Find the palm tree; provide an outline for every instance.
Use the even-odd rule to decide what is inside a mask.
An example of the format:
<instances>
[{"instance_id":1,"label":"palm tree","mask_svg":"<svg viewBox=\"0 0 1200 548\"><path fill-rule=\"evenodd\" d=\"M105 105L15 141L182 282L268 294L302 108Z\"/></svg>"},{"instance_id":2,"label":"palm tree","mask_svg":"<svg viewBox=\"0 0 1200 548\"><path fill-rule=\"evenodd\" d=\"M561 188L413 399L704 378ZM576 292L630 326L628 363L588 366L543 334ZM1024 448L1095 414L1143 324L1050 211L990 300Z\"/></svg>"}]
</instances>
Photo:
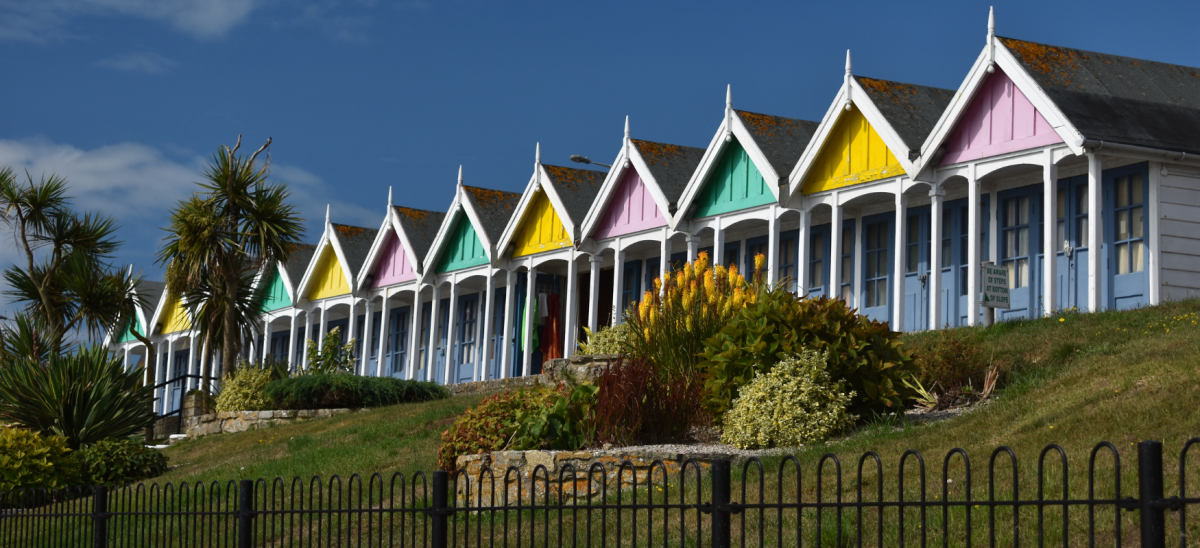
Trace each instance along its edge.
<instances>
[{"instance_id":1,"label":"palm tree","mask_svg":"<svg viewBox=\"0 0 1200 548\"><path fill-rule=\"evenodd\" d=\"M223 302L209 312L220 316L220 326L222 370L227 371L234 367L242 345L240 334L246 332L245 326L255 324L260 311L237 306L237 302L251 276L267 265L286 260L289 252L303 234L302 220L288 201L289 195L285 184L268 184L269 160L259 167L256 158L269 147L271 139L248 158L236 155L242 142L240 134L234 147L221 146L203 174L202 191L180 203L172 213L167 242L158 257L159 264L165 264L169 298L181 298L187 290L206 283L212 286L210 296ZM195 311L201 304L191 302L184 305Z\"/></svg>"},{"instance_id":2,"label":"palm tree","mask_svg":"<svg viewBox=\"0 0 1200 548\"><path fill-rule=\"evenodd\" d=\"M197 330L205 348L212 348L213 340L223 340L224 330L225 307L229 301L224 298L225 287L209 270L209 275L202 276L197 283L182 294L182 302L192 320L192 328ZM233 301L238 322L236 335L239 339L253 338L257 335L258 327L255 319L261 315L261 304L264 287L254 288L252 273L244 273L238 285L238 292ZM203 359L201 375L202 379L201 388L205 393L209 391L211 373L211 359Z\"/></svg>"}]
</instances>

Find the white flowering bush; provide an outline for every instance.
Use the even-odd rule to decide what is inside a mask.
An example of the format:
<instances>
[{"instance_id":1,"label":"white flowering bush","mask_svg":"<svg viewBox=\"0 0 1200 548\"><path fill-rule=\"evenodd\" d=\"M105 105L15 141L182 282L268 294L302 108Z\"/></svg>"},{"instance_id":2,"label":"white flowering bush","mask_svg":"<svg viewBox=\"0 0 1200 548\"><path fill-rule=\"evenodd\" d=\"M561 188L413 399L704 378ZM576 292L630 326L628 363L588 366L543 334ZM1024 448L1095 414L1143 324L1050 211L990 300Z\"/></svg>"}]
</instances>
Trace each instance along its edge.
<instances>
[{"instance_id":1,"label":"white flowering bush","mask_svg":"<svg viewBox=\"0 0 1200 548\"><path fill-rule=\"evenodd\" d=\"M632 343L633 334L630 322L623 322L613 327L603 327L594 333L585 326L586 341L578 341L579 354L584 355L619 354L625 354Z\"/></svg>"},{"instance_id":2,"label":"white flowering bush","mask_svg":"<svg viewBox=\"0 0 1200 548\"><path fill-rule=\"evenodd\" d=\"M858 417L848 413L847 408L856 393L844 391L844 381L834 382L826 368L826 356L806 349L801 355L785 358L765 374L759 374L741 390L725 417L722 439L724 443L743 449L752 449L774 447L793 447L823 439L854 424Z\"/></svg>"}]
</instances>

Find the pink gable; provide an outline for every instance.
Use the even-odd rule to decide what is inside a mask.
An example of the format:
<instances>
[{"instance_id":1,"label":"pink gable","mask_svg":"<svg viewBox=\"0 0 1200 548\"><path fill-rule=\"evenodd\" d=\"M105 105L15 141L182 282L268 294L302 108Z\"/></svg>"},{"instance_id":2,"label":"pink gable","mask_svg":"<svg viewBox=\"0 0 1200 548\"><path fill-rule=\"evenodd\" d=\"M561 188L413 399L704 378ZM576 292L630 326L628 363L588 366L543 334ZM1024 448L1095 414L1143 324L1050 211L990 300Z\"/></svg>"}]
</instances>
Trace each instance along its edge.
<instances>
[{"instance_id":1,"label":"pink gable","mask_svg":"<svg viewBox=\"0 0 1200 548\"><path fill-rule=\"evenodd\" d=\"M376 267L373 287L381 287L415 279L415 275L411 264L406 255L405 249L396 234L389 235L389 241L382 254Z\"/></svg>"},{"instance_id":2,"label":"pink gable","mask_svg":"<svg viewBox=\"0 0 1200 548\"><path fill-rule=\"evenodd\" d=\"M987 77L972 102L946 142L946 153L939 164L946 165L1062 142L1060 137L1013 82L1001 69L997 66L995 72Z\"/></svg>"},{"instance_id":3,"label":"pink gable","mask_svg":"<svg viewBox=\"0 0 1200 548\"><path fill-rule=\"evenodd\" d=\"M666 222L656 203L635 169L628 169L611 199L595 233L594 239L603 239L618 236L656 227L665 226Z\"/></svg>"}]
</instances>

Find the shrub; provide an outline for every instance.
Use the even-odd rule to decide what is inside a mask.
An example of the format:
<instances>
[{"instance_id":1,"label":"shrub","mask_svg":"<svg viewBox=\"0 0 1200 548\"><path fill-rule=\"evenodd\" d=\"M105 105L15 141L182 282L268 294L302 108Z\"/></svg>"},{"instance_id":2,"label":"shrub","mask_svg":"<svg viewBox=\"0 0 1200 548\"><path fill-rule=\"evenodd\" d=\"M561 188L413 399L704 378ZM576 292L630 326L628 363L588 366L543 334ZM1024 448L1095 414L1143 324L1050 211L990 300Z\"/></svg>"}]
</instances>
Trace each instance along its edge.
<instances>
[{"instance_id":1,"label":"shrub","mask_svg":"<svg viewBox=\"0 0 1200 548\"><path fill-rule=\"evenodd\" d=\"M632 345L631 339L633 335L630 322L623 322L611 327L602 327L598 332L593 332L585 326L584 329L587 335L587 341L578 343L579 354L584 355L617 354L625 354Z\"/></svg>"},{"instance_id":2,"label":"shrub","mask_svg":"<svg viewBox=\"0 0 1200 548\"><path fill-rule=\"evenodd\" d=\"M825 354L830 375L834 380L843 380L856 395L848 410L859 417L904 408L904 401L912 398L911 390L902 383L906 375L918 373L918 366L900 340L900 334L890 330L885 322L874 321L851 310L841 299L817 298L800 299L780 286L763 292L757 300L748 304L715 336L705 341L702 367L705 371L706 403L716 419L721 420L740 390L758 374L765 374L779 361L807 349Z\"/></svg>"},{"instance_id":3,"label":"shrub","mask_svg":"<svg viewBox=\"0 0 1200 548\"><path fill-rule=\"evenodd\" d=\"M956 391L969 384L983 386L988 367L977 338L977 331L972 329L943 329L921 334L912 338L912 353L921 370L918 378L923 386L931 387L936 383L945 391Z\"/></svg>"},{"instance_id":4,"label":"shrub","mask_svg":"<svg viewBox=\"0 0 1200 548\"><path fill-rule=\"evenodd\" d=\"M78 468L71 454L66 438L59 436L44 436L34 431L22 428L0 427L0 492L27 489L43 489L52 490L77 484Z\"/></svg>"},{"instance_id":5,"label":"shrub","mask_svg":"<svg viewBox=\"0 0 1200 548\"><path fill-rule=\"evenodd\" d=\"M468 410L456 419L449 428L441 434L442 444L438 451L437 458L437 467L451 472L455 470L457 457L501 450L505 448L517 427L518 412L538 409L546 405L547 391L539 388L505 392L486 397L475 407Z\"/></svg>"},{"instance_id":6,"label":"shrub","mask_svg":"<svg viewBox=\"0 0 1200 548\"><path fill-rule=\"evenodd\" d=\"M129 436L149 426L155 418L152 408L152 387L142 385L143 372L141 368L126 371L120 357L110 355L108 349L101 346L87 347L80 346L73 354L51 354L43 359L26 357L10 360L0 367L0 418L46 435L64 436L68 446L73 449L108 438Z\"/></svg>"},{"instance_id":7,"label":"shrub","mask_svg":"<svg viewBox=\"0 0 1200 548\"><path fill-rule=\"evenodd\" d=\"M223 375L220 392L216 398L216 412L245 411L271 409L273 401L265 395L264 389L275 377L273 369L260 368L244 363L242 366Z\"/></svg>"},{"instance_id":8,"label":"shrub","mask_svg":"<svg viewBox=\"0 0 1200 548\"><path fill-rule=\"evenodd\" d=\"M589 383L580 383L572 386L564 386L563 391L551 392L547 400L548 405L519 410L516 420L518 427L512 438L511 448L518 450L538 449L579 450L592 441L594 432L594 423L592 419L597 399L597 387Z\"/></svg>"},{"instance_id":9,"label":"shrub","mask_svg":"<svg viewBox=\"0 0 1200 548\"><path fill-rule=\"evenodd\" d=\"M844 393L844 381L834 381L825 366L824 356L812 351L804 351L801 355L786 357L766 374L758 374L740 393L726 417L722 437L722 442L744 449L775 447L793 447L821 440L852 425L857 418L845 411L855 392Z\"/></svg>"},{"instance_id":10,"label":"shrub","mask_svg":"<svg viewBox=\"0 0 1200 548\"><path fill-rule=\"evenodd\" d=\"M693 426L706 426L711 423L702 401L702 386L698 383L686 383L674 378L671 384L664 384L655 373L652 364L644 358L633 358L615 363L596 380L598 391L593 419L596 445L611 444L618 446L627 446L639 443L659 443L685 441L691 437Z\"/></svg>"},{"instance_id":11,"label":"shrub","mask_svg":"<svg viewBox=\"0 0 1200 548\"><path fill-rule=\"evenodd\" d=\"M91 485L122 486L131 483L155 477L166 472L168 468L167 457L157 450L151 449L132 439L110 439L100 441L75 453L76 460L80 465L83 481Z\"/></svg>"},{"instance_id":12,"label":"shrub","mask_svg":"<svg viewBox=\"0 0 1200 548\"><path fill-rule=\"evenodd\" d=\"M448 398L450 394L446 388L431 382L399 379L387 377L366 377L342 374L314 374L275 380L267 384L263 392L265 397L277 409L310 409L375 407Z\"/></svg>"},{"instance_id":13,"label":"shrub","mask_svg":"<svg viewBox=\"0 0 1200 548\"><path fill-rule=\"evenodd\" d=\"M340 327L336 327L326 333L320 348L313 339L307 340L306 356L307 366L300 371L300 375L350 373L354 371L356 363L354 355L354 339L350 339L344 346L340 342Z\"/></svg>"}]
</instances>

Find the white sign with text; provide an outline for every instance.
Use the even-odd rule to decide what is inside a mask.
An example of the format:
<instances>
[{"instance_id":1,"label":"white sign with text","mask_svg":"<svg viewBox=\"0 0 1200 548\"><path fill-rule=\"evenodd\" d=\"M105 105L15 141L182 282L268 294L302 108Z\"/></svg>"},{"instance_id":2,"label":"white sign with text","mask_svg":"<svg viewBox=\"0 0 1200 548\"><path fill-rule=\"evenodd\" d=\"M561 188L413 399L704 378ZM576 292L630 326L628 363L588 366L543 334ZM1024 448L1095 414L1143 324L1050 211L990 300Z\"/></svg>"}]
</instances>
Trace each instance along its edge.
<instances>
[{"instance_id":1,"label":"white sign with text","mask_svg":"<svg viewBox=\"0 0 1200 548\"><path fill-rule=\"evenodd\" d=\"M982 306L987 307L1005 309L1010 309L1009 282L1009 272L1007 268L985 262L982 266L983 297Z\"/></svg>"}]
</instances>

